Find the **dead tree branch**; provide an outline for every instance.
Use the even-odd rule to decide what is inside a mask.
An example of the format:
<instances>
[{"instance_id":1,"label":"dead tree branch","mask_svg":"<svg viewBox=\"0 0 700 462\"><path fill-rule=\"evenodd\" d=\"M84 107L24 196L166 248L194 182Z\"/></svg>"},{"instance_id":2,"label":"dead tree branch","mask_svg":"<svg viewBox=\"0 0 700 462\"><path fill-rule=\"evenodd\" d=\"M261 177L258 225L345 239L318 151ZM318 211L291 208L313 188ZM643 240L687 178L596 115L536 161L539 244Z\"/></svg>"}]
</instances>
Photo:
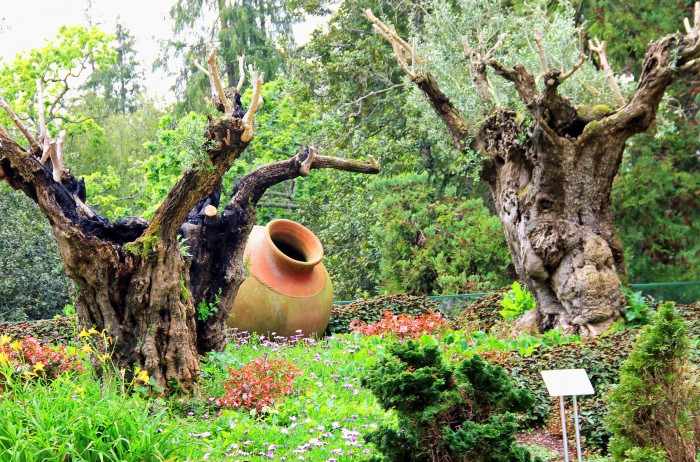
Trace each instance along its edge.
<instances>
[{"instance_id":1,"label":"dead tree branch","mask_svg":"<svg viewBox=\"0 0 700 462\"><path fill-rule=\"evenodd\" d=\"M397 34L393 25L387 25L374 16L370 9L364 9L363 13L367 19L371 22L376 30L389 42L393 49L394 55L404 72L414 81L417 76L414 67L416 63L415 49L410 45Z\"/></svg>"},{"instance_id":2,"label":"dead tree branch","mask_svg":"<svg viewBox=\"0 0 700 462\"><path fill-rule=\"evenodd\" d=\"M242 142L249 142L253 135L253 119L256 112L262 101L260 94L260 90L264 82L264 73L257 74L259 73L256 71L252 71L252 80L254 85L253 89L253 93L250 105L242 120L245 128L245 129L241 137Z\"/></svg>"},{"instance_id":3,"label":"dead tree branch","mask_svg":"<svg viewBox=\"0 0 700 462\"><path fill-rule=\"evenodd\" d=\"M424 74L414 71L409 64L415 64L416 59L413 48L397 34L393 26L388 26L372 14L371 10L365 9L363 13L376 29L393 47L395 56L402 69L423 92L438 116L443 120L458 149L465 147L465 142L469 136L469 126L451 100L441 90L429 72Z\"/></svg>"},{"instance_id":4,"label":"dead tree branch","mask_svg":"<svg viewBox=\"0 0 700 462\"><path fill-rule=\"evenodd\" d=\"M309 149L302 149L294 156L286 160L276 162L262 166L241 178L237 184L230 205L251 203L257 205L262 196L269 187L282 182L302 176L302 166L309 157ZM366 174L378 174L381 168L379 162L370 155L369 161L363 161L325 156L315 155L308 166L309 170L314 169L333 169Z\"/></svg>"},{"instance_id":5,"label":"dead tree branch","mask_svg":"<svg viewBox=\"0 0 700 462\"><path fill-rule=\"evenodd\" d=\"M616 101L619 107L625 106L626 102L618 85L607 59L606 48L606 41L601 42L598 38L594 38L594 40L589 40L589 48L593 51L597 53L599 58L601 67L606 75L609 85L613 92Z\"/></svg>"},{"instance_id":6,"label":"dead tree branch","mask_svg":"<svg viewBox=\"0 0 700 462\"><path fill-rule=\"evenodd\" d=\"M525 68L522 64L517 64L512 68L508 69L495 59L490 59L489 64L498 75L513 83L521 101L527 106L531 106L535 102L537 95L537 88L535 78Z\"/></svg>"},{"instance_id":7,"label":"dead tree branch","mask_svg":"<svg viewBox=\"0 0 700 462\"><path fill-rule=\"evenodd\" d=\"M207 61L209 65L211 78L213 81L216 92L220 99L224 107L224 117L228 118L232 116L233 110L230 102L227 98L218 71L216 63L216 53L218 49L215 46L211 51Z\"/></svg>"},{"instance_id":8,"label":"dead tree branch","mask_svg":"<svg viewBox=\"0 0 700 462\"><path fill-rule=\"evenodd\" d=\"M538 29L534 29L534 39L536 43L537 48L538 56L540 63L541 73L534 79L537 81L544 75L548 74L550 71L549 66L547 60L546 54L542 40L543 40L542 32Z\"/></svg>"},{"instance_id":9,"label":"dead tree branch","mask_svg":"<svg viewBox=\"0 0 700 462\"><path fill-rule=\"evenodd\" d=\"M462 40L462 45L469 63L473 81L476 87L478 97L486 107L486 113L492 108L494 96L491 86L488 80L488 76L486 71L489 60L490 61L497 50L502 44L506 36L505 34L501 34L492 48L482 57L480 52L471 48L470 44L466 38Z\"/></svg>"},{"instance_id":10,"label":"dead tree branch","mask_svg":"<svg viewBox=\"0 0 700 462\"><path fill-rule=\"evenodd\" d=\"M584 38L585 32L583 28L578 28L579 44L579 61L573 65L572 69L567 72L563 74L559 77L559 85L565 81L573 75L577 71L578 71L589 58L587 54L584 51Z\"/></svg>"},{"instance_id":11,"label":"dead tree branch","mask_svg":"<svg viewBox=\"0 0 700 462\"><path fill-rule=\"evenodd\" d=\"M29 143L32 152L37 153L41 151L41 147L35 137L31 134L27 128L17 116L4 99L0 97L0 105L6 112L9 116L13 122L22 133Z\"/></svg>"},{"instance_id":12,"label":"dead tree branch","mask_svg":"<svg viewBox=\"0 0 700 462\"><path fill-rule=\"evenodd\" d=\"M242 55L237 57L238 62L239 66L239 80L236 89L239 94L242 92L243 87L245 80L245 55Z\"/></svg>"},{"instance_id":13,"label":"dead tree branch","mask_svg":"<svg viewBox=\"0 0 700 462\"><path fill-rule=\"evenodd\" d=\"M210 71L206 69L202 66L192 57L192 62L195 67L207 76L210 84L210 88L212 96L212 99L216 98L217 94L217 89L212 75Z\"/></svg>"}]
</instances>

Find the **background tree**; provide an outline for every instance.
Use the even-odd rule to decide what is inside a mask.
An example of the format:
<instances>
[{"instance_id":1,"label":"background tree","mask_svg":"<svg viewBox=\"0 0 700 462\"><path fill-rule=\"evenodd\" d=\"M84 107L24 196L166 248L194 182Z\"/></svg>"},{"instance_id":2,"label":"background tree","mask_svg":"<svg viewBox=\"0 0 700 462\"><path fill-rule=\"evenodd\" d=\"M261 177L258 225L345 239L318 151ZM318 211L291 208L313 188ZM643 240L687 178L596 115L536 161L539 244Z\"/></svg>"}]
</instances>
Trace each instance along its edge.
<instances>
[{"instance_id":1,"label":"background tree","mask_svg":"<svg viewBox=\"0 0 700 462\"><path fill-rule=\"evenodd\" d=\"M61 311L69 301L68 280L63 272L55 241L51 235L50 227L34 203L26 199L21 193L12 191L6 185L0 184L0 207L4 212L3 222L0 226L0 321L18 321L48 318Z\"/></svg>"},{"instance_id":2,"label":"background tree","mask_svg":"<svg viewBox=\"0 0 700 462\"><path fill-rule=\"evenodd\" d=\"M82 321L99 329L108 329L116 341L112 357L118 366L132 373L135 365L147 371L160 387L190 391L199 372L199 353L223 347L226 321L238 288L244 279L243 252L248 236L256 220L256 205L267 188L280 182L309 174L311 169L330 168L366 173L378 173L379 165L374 159L364 162L321 156L315 148L305 149L288 159L263 166L249 173L239 180L221 214L217 210L222 178L249 144L253 134L253 118L259 104L263 76L253 72L254 89L247 113L240 105L240 88L225 92L218 74L215 53L210 53L207 74L217 92L212 97L223 110L224 117L210 120L190 155L193 159L156 209L151 221L134 216L109 222L85 205L86 195L75 178L63 165L63 132L54 140L47 135L39 97L39 131L42 135L41 145L3 100L2 105L30 144L26 149L17 144L5 129L0 130L0 177L35 201L51 223L66 273L77 284L76 307ZM203 300L214 304L214 294L220 294L219 310L205 321L195 321L195 305ZM181 239L187 240L188 253L180 248Z\"/></svg>"},{"instance_id":3,"label":"background tree","mask_svg":"<svg viewBox=\"0 0 700 462\"><path fill-rule=\"evenodd\" d=\"M208 82L193 64L193 59L202 60L205 54L207 44L214 43L218 45L224 66L224 73L230 88L237 85L238 56L246 55L246 60L266 75L270 82L276 77L284 61L282 47L293 45L292 25L301 21L306 13L316 14L323 11L321 2L313 1L280 2L276 0L257 0L253 1L231 0L179 0L169 12L174 22L174 33L176 37L165 45L167 55L171 54L184 60L184 67L180 61L177 66L178 80L176 86L182 96L180 100L180 112L185 113L192 110L202 110L206 105L204 100L209 91ZM165 56L156 64L168 68L173 61L172 56Z\"/></svg>"},{"instance_id":4,"label":"background tree","mask_svg":"<svg viewBox=\"0 0 700 462\"><path fill-rule=\"evenodd\" d=\"M696 6L694 26L686 22L686 33L664 37L650 44L637 89L626 99L605 63L605 43L596 42L590 46L597 54L613 91L618 108L582 106L590 100L569 80L575 74L587 76L582 31L578 52L566 49L551 53L562 40L575 43L571 9L545 16L543 5L535 5L523 19L507 20L498 2L454 5L435 2L427 26L421 33L430 44L412 45L400 38L395 31L369 13L365 13L390 44L403 70L427 98L458 149L468 154L473 150L480 150L483 166L482 177L488 182L519 277L524 280L536 296L542 319L541 328L560 326L594 336L605 330L619 315L619 308L624 304L617 272L624 274L624 253L614 227L610 206L610 193L628 138L647 129L653 122L666 89L681 75L696 75L699 71L697 58L700 53L700 6ZM455 79L451 71L467 67L479 104L467 105L466 79ZM534 23L543 29L534 31L532 40L520 33ZM511 90L494 81L492 71L512 86ZM538 76L528 71L539 64ZM572 99L559 95L559 87ZM446 23L455 28L446 34Z\"/></svg>"},{"instance_id":5,"label":"background tree","mask_svg":"<svg viewBox=\"0 0 700 462\"><path fill-rule=\"evenodd\" d=\"M93 71L84 87L87 91L91 91L95 94L95 98L99 98L105 112L112 114L131 114L138 108L141 91L142 72L139 67L134 46L135 39L118 19L116 25L113 48L115 56L113 64L109 66L103 66Z\"/></svg>"}]
</instances>

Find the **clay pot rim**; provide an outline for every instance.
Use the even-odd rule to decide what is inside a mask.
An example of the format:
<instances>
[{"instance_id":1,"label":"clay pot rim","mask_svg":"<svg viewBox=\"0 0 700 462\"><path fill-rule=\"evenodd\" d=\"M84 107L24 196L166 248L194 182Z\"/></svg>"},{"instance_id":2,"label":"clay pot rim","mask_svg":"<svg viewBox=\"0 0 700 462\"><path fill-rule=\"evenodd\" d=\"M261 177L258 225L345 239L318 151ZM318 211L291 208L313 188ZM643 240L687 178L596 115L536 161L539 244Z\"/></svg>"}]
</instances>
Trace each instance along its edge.
<instances>
[{"instance_id":1,"label":"clay pot rim","mask_svg":"<svg viewBox=\"0 0 700 462\"><path fill-rule=\"evenodd\" d=\"M311 270L322 261L324 254L323 246L317 236L307 228L296 222L285 219L274 219L265 226L263 237L268 243L267 249L282 263L290 267L298 269L306 269ZM273 237L280 234L284 235L286 243L294 247L306 256L306 261L297 260L290 257L281 251L274 243Z\"/></svg>"}]
</instances>

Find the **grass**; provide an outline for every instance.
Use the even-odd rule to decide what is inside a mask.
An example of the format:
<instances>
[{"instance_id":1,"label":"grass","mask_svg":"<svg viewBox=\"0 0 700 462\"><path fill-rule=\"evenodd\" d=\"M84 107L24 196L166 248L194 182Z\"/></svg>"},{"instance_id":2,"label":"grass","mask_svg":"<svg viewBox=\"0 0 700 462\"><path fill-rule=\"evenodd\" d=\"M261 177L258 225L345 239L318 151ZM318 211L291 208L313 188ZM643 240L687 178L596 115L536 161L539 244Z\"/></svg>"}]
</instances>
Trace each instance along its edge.
<instances>
[{"instance_id":1,"label":"grass","mask_svg":"<svg viewBox=\"0 0 700 462\"><path fill-rule=\"evenodd\" d=\"M361 433L376 427L376 421L391 421L392 417L380 408L370 392L360 387L360 373L383 347L383 341L377 337L342 336L319 341L297 337L283 342L271 342L258 337L237 334L224 352L210 354L203 362L200 386L196 394L187 398L149 399L138 393L123 393L124 386L117 381L106 384L99 380L86 362L86 371L60 375L55 380L18 375L5 362L0 397L0 413L4 422L0 427L0 461L108 461L241 460L367 460L374 451L362 440ZM261 412L244 409L219 409L215 400L223 394L222 382L227 376L227 367L238 368L261 355L282 359L302 367L303 373L296 381L296 393Z\"/></svg>"},{"instance_id":2,"label":"grass","mask_svg":"<svg viewBox=\"0 0 700 462\"><path fill-rule=\"evenodd\" d=\"M134 387L144 392L147 387L99 380L85 358L85 370L61 374L53 380L31 375L36 366L26 366L20 374L0 363L0 461L140 461L259 460L354 461L369 460L378 455L373 446L364 442L362 435L382 423L396 423L395 415L382 409L372 394L359 385L364 372L374 364L394 337L364 336L357 334L336 335L319 341L300 337L270 341L262 337L233 333L225 351L211 353L202 359L201 376L196 392L190 396L153 399L141 393L123 393L125 388ZM259 357L287 361L303 371L295 381L293 394L259 411L242 408L222 409L216 403L223 394L229 368L238 369ZM520 357L545 354L540 348L551 347L556 352L564 342L570 351L578 338L562 336L555 332L543 336L506 338L457 330L418 338L422 344L437 343L453 360L489 352L510 351ZM94 341L107 344L106 334L95 332ZM79 343L69 348L70 352L85 352ZM4 340L6 349L11 347L9 340ZM82 336L78 342L89 340Z\"/></svg>"}]
</instances>

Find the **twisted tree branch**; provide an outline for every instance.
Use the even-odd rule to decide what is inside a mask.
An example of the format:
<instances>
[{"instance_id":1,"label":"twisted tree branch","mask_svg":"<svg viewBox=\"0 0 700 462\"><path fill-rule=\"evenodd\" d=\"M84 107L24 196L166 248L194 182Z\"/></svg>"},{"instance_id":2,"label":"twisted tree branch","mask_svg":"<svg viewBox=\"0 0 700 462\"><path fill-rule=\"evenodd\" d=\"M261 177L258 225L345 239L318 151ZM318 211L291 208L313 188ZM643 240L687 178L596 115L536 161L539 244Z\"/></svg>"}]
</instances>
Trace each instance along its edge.
<instances>
[{"instance_id":1,"label":"twisted tree branch","mask_svg":"<svg viewBox=\"0 0 700 462\"><path fill-rule=\"evenodd\" d=\"M262 166L241 178L235 188L230 204L257 204L262 196L268 188L281 182L303 176L303 171L307 169L334 169L357 173L376 174L380 171L380 164L374 157L370 156L368 161L363 161L318 155L311 155L309 149L302 149L294 156L286 160L276 162ZM308 159L312 159L308 164L304 165Z\"/></svg>"}]
</instances>

